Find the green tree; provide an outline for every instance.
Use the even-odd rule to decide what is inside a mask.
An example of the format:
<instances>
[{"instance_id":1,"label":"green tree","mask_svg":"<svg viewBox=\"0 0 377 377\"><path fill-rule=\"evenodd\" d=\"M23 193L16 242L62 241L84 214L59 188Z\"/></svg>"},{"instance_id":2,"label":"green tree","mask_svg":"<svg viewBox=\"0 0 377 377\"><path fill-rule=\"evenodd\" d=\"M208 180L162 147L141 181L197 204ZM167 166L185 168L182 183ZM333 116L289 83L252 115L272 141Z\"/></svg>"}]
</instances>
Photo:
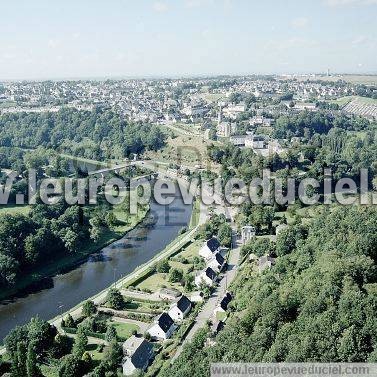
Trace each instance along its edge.
<instances>
[{"instance_id":1,"label":"green tree","mask_svg":"<svg viewBox=\"0 0 377 377\"><path fill-rule=\"evenodd\" d=\"M83 368L81 360L75 355L67 355L61 359L60 367L58 373L59 377L65 377L82 376L84 371L83 372Z\"/></svg>"},{"instance_id":2,"label":"green tree","mask_svg":"<svg viewBox=\"0 0 377 377\"><path fill-rule=\"evenodd\" d=\"M77 233L70 229L66 229L65 233L62 238L62 239L67 250L71 253L75 253L77 250L78 245L79 237Z\"/></svg>"},{"instance_id":3,"label":"green tree","mask_svg":"<svg viewBox=\"0 0 377 377\"><path fill-rule=\"evenodd\" d=\"M88 339L86 335L84 330L80 327L79 326L72 352L74 356L78 358L79 359L81 359L86 349L87 343L88 343Z\"/></svg>"},{"instance_id":4,"label":"green tree","mask_svg":"<svg viewBox=\"0 0 377 377\"><path fill-rule=\"evenodd\" d=\"M90 237L94 242L98 242L101 236L102 231L101 230L101 222L99 218L98 217L94 217L89 220L90 228Z\"/></svg>"},{"instance_id":5,"label":"green tree","mask_svg":"<svg viewBox=\"0 0 377 377\"><path fill-rule=\"evenodd\" d=\"M173 268L170 270L169 277L169 281L175 283L182 282L183 280L183 271L179 269Z\"/></svg>"},{"instance_id":6,"label":"green tree","mask_svg":"<svg viewBox=\"0 0 377 377\"><path fill-rule=\"evenodd\" d=\"M119 290L115 288L111 288L108 292L106 299L108 306L113 309L118 310L119 310L123 309L126 303L123 296L122 295Z\"/></svg>"},{"instance_id":7,"label":"green tree","mask_svg":"<svg viewBox=\"0 0 377 377\"><path fill-rule=\"evenodd\" d=\"M28 346L26 360L27 377L37 377L41 376L41 372L37 364L37 357L34 344L31 341Z\"/></svg>"},{"instance_id":8,"label":"green tree","mask_svg":"<svg viewBox=\"0 0 377 377\"><path fill-rule=\"evenodd\" d=\"M109 343L113 341L113 340L117 340L117 333L115 327L111 325L109 325L106 332L105 337L106 341L110 342Z\"/></svg>"},{"instance_id":9,"label":"green tree","mask_svg":"<svg viewBox=\"0 0 377 377\"><path fill-rule=\"evenodd\" d=\"M156 271L160 273L168 273L170 269L170 267L169 263L167 259L163 259L163 260L157 262L156 265Z\"/></svg>"},{"instance_id":10,"label":"green tree","mask_svg":"<svg viewBox=\"0 0 377 377\"><path fill-rule=\"evenodd\" d=\"M64 320L64 327L71 328L75 328L76 326L75 322L72 317L71 314L68 314L66 318Z\"/></svg>"},{"instance_id":11,"label":"green tree","mask_svg":"<svg viewBox=\"0 0 377 377\"><path fill-rule=\"evenodd\" d=\"M113 212L108 212L105 217L105 221L108 227L110 228L117 225L118 224L118 220Z\"/></svg>"},{"instance_id":12,"label":"green tree","mask_svg":"<svg viewBox=\"0 0 377 377\"><path fill-rule=\"evenodd\" d=\"M232 230L230 226L227 224L225 223L220 225L218 233L218 237L220 244L226 247L230 247L231 246L232 238Z\"/></svg>"},{"instance_id":13,"label":"green tree","mask_svg":"<svg viewBox=\"0 0 377 377\"><path fill-rule=\"evenodd\" d=\"M0 253L0 287L8 287L13 284L15 282L19 264L18 263L15 259L9 256Z\"/></svg>"},{"instance_id":14,"label":"green tree","mask_svg":"<svg viewBox=\"0 0 377 377\"><path fill-rule=\"evenodd\" d=\"M93 301L89 300L88 300L83 304L82 309L82 315L86 317L90 317L92 315L96 313L97 309Z\"/></svg>"},{"instance_id":15,"label":"green tree","mask_svg":"<svg viewBox=\"0 0 377 377\"><path fill-rule=\"evenodd\" d=\"M114 372L116 371L122 360L123 356L123 352L121 347L114 339L110 344L104 356L104 361L107 370Z\"/></svg>"},{"instance_id":16,"label":"green tree","mask_svg":"<svg viewBox=\"0 0 377 377\"><path fill-rule=\"evenodd\" d=\"M12 376L19 377L23 377L27 375L27 371L26 360L25 356L27 352L27 347L24 341L20 341L17 345L17 349L15 353L13 354L12 359Z\"/></svg>"}]
</instances>

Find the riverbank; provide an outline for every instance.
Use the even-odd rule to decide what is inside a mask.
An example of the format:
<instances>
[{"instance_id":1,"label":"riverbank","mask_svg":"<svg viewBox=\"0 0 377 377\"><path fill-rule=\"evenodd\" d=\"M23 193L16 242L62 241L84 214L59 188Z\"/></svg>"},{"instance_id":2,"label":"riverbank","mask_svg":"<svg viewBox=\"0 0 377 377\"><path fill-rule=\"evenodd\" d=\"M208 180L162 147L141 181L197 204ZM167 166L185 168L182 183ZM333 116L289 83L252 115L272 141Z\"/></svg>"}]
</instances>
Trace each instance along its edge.
<instances>
[{"instance_id":1,"label":"riverbank","mask_svg":"<svg viewBox=\"0 0 377 377\"><path fill-rule=\"evenodd\" d=\"M44 280L48 284L47 280L57 275L68 271L84 263L90 255L100 252L104 248L125 236L125 235L144 221L150 209L149 205L142 209L141 209L137 216L133 217L130 223L116 226L112 229L104 229L99 240L95 243L88 244L77 253L68 255L41 267L25 275L21 281L17 283L10 289L4 290L0 293L0 301L9 300L16 297L19 297L32 292L39 288L43 288L45 284L43 282ZM116 213L118 220L122 221L121 216Z\"/></svg>"},{"instance_id":2,"label":"riverbank","mask_svg":"<svg viewBox=\"0 0 377 377\"><path fill-rule=\"evenodd\" d=\"M62 318L69 314L74 318L78 318L81 314L82 304L88 300L92 301L96 304L100 304L104 303L109 289L112 287L121 287L130 283L144 274L151 266L159 261L168 257L180 250L191 238L194 238L199 226L198 224L196 227L181 235L176 238L160 252L146 263L139 266L136 269L126 276L117 281L109 287L93 296L88 298L69 310L49 321L50 323L59 328L60 324Z\"/></svg>"},{"instance_id":3,"label":"riverbank","mask_svg":"<svg viewBox=\"0 0 377 377\"><path fill-rule=\"evenodd\" d=\"M194 219L197 215L194 210L191 213L190 221L188 223L190 228L184 233L179 235L173 240L162 250L147 262L139 266L126 276L116 281L110 286L95 295L84 300L74 307L49 321L50 323L59 328L61 319L70 314L73 318L80 317L83 303L89 300L93 301L96 304L100 304L104 302L108 292L111 287L122 287L131 284L134 280L139 278L148 271L151 266L160 261L176 253L190 240L195 238L196 235L200 226L203 225L207 218L207 212L204 205L198 200L197 201L198 210L200 214L205 214L205 216L198 216L197 222L193 227L192 224L197 221Z\"/></svg>"},{"instance_id":4,"label":"riverbank","mask_svg":"<svg viewBox=\"0 0 377 377\"><path fill-rule=\"evenodd\" d=\"M91 280L97 274L96 271L100 273L101 277L104 276L104 271L102 266L107 266L107 264L85 263L85 268L83 271L81 266L76 272L69 273L70 278L67 278L67 274L62 275L57 277L57 281L54 280L55 289L58 293L58 297L53 299L54 295L50 289L43 290L35 295L29 295L30 299L23 299L18 303L14 304L25 306L27 301L30 306L35 308L42 296L49 302L53 302L58 303L61 299L61 303L65 304L66 313L77 314L79 315L81 311L81 306L83 302L90 297L96 301L100 301L104 299L109 287L113 286L114 282L112 279L107 279L107 284L104 286L107 288L98 289L96 293L92 288L92 293L82 297L78 304L74 303L71 305L64 300L65 290L70 289L67 283L72 279L78 278L80 280L71 280L81 284L85 281L92 281L94 284L89 286L93 288L96 285L100 285L100 280ZM193 229L191 229L183 234L174 236L174 238L169 238L168 244L162 245L159 249L156 254L152 255L146 260L136 265L127 261L127 265L124 264L118 268L118 276L120 271L124 271L128 269L127 274L117 282L117 286L129 282L133 277L137 276L150 267L150 265L163 258L164 258L180 249L187 241L194 238L197 228L206 216L202 216L208 211L203 211L202 204L200 202L201 214L198 225ZM161 227L166 226L166 209L159 211L161 212L156 212L158 207L151 203L151 213L154 219L158 219L156 224L151 228L149 227L143 228L137 233L138 226L133 230L129 239L124 243L120 244L122 248L129 250L130 241L133 242L133 246L134 250L138 250L138 246L134 244L134 242L143 244L142 253L137 252L135 255L143 255L153 252L149 250L150 245L155 245L160 242L158 240L150 242L155 239L155 235L150 238L149 237L139 241L139 236L144 237L145 231L147 229L154 229L156 226L156 231L151 231L160 235ZM16 325L27 321L38 313L47 318L56 318L50 322L57 326L60 324L60 316L49 305L47 312L54 312L53 315L46 314L47 311L41 312L41 308L29 310L27 316L23 315L22 321L19 319L13 322L8 331ZM179 223L184 217L178 213L180 211L173 210L169 218L169 221L178 222L175 226L175 231L179 233ZM117 258L116 255L123 255L116 252L113 254L111 247L106 254L106 258L110 257L110 260ZM7 316L14 315L13 309L8 309L2 314ZM187 225L192 224L197 222L198 220L190 221L190 216L184 220ZM128 252L125 255L127 259L133 255ZM113 267L110 266L111 278L113 274ZM190 212L197 220L197 213L196 215L192 213L192 206ZM166 237L169 237L170 227L168 231L167 229ZM146 245L144 250L144 243L148 241L148 245ZM75 300L70 296L69 302ZM77 291L73 291L73 295L77 295ZM89 271L95 271L94 275ZM182 203L177 206L180 207ZM4 349L0 351L3 353ZM181 203L182 199L178 202ZM102 281L107 278L105 277Z\"/></svg>"}]
</instances>

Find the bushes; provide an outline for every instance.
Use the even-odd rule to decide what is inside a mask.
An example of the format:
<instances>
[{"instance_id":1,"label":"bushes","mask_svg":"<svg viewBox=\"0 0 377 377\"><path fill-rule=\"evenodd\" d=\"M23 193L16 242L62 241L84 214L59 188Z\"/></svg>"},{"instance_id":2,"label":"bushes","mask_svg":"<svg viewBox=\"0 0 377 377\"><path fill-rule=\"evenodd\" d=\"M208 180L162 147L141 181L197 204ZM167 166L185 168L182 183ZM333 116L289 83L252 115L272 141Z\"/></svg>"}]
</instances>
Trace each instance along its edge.
<instances>
[{"instance_id":1,"label":"bushes","mask_svg":"<svg viewBox=\"0 0 377 377\"><path fill-rule=\"evenodd\" d=\"M106 299L108 306L113 309L117 310L121 310L125 307L126 303L126 302L118 289L114 288L111 288L108 292Z\"/></svg>"},{"instance_id":2,"label":"bushes","mask_svg":"<svg viewBox=\"0 0 377 377\"><path fill-rule=\"evenodd\" d=\"M97 310L95 305L93 301L88 300L83 304L82 311L82 315L86 317L88 317L96 313Z\"/></svg>"},{"instance_id":3,"label":"bushes","mask_svg":"<svg viewBox=\"0 0 377 377\"><path fill-rule=\"evenodd\" d=\"M169 273L170 269L170 267L169 263L167 259L164 259L156 263L156 271L159 273Z\"/></svg>"},{"instance_id":4,"label":"bushes","mask_svg":"<svg viewBox=\"0 0 377 377\"><path fill-rule=\"evenodd\" d=\"M258 258L259 257L273 253L275 250L275 245L270 239L266 238L257 238L253 240L252 240L242 247L241 252L243 257L244 256L251 254L255 254Z\"/></svg>"}]
</instances>

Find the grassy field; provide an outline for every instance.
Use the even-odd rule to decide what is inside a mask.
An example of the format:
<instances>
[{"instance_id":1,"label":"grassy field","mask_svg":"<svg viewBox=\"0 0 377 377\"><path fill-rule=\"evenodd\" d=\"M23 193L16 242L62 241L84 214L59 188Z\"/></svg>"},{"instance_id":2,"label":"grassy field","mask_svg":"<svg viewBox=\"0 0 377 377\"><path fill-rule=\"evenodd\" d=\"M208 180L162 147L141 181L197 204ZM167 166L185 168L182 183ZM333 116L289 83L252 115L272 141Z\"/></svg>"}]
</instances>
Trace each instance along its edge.
<instances>
[{"instance_id":1,"label":"grassy field","mask_svg":"<svg viewBox=\"0 0 377 377\"><path fill-rule=\"evenodd\" d=\"M183 250L182 253L179 254L181 257L188 258L188 259L198 255L199 248L201 247L203 242L199 240L196 241L192 243Z\"/></svg>"},{"instance_id":2,"label":"grassy field","mask_svg":"<svg viewBox=\"0 0 377 377\"><path fill-rule=\"evenodd\" d=\"M204 167L209 166L213 166L213 162L210 162L207 155L207 147L215 142L206 140L199 136L185 136L181 135L174 138L168 138L166 146L161 150L157 152L146 152L146 157L148 157L152 160L163 161L169 163L181 164L191 166L200 165ZM214 166L215 170L219 170L219 166Z\"/></svg>"},{"instance_id":3,"label":"grassy field","mask_svg":"<svg viewBox=\"0 0 377 377\"><path fill-rule=\"evenodd\" d=\"M198 256L198 251L201 245L201 241L195 241L184 248L176 255L169 260L169 265L173 268L179 269L186 273L193 265L192 260L195 256ZM141 280L135 287L144 290L149 290L155 292L161 288L165 287L170 288L174 288L182 291L183 287L178 283L171 283L168 279L169 275L165 273L157 273L157 272L150 275L146 275L146 278ZM188 260L188 263L183 263L176 258L184 258Z\"/></svg>"},{"instance_id":4,"label":"grassy field","mask_svg":"<svg viewBox=\"0 0 377 377\"><path fill-rule=\"evenodd\" d=\"M140 329L137 325L131 323L127 323L111 322L111 323L114 327L117 333L118 337L124 340L128 339L132 334L132 332L136 330L138 333Z\"/></svg>"},{"instance_id":5,"label":"grassy field","mask_svg":"<svg viewBox=\"0 0 377 377\"><path fill-rule=\"evenodd\" d=\"M224 99L226 97L222 94L216 93L203 93L202 95L201 93L199 97L207 101L212 102L216 102L220 100L220 99Z\"/></svg>"},{"instance_id":6,"label":"grassy field","mask_svg":"<svg viewBox=\"0 0 377 377\"><path fill-rule=\"evenodd\" d=\"M370 98L358 96L345 96L347 97L342 97L335 100L331 100L328 102L333 103L335 103L342 107L349 103L350 102L356 100L358 103L368 105L376 105L377 107L377 99Z\"/></svg>"},{"instance_id":7,"label":"grassy field","mask_svg":"<svg viewBox=\"0 0 377 377\"><path fill-rule=\"evenodd\" d=\"M348 97L343 97L333 100L327 101L330 103L336 104L340 106L341 107L345 106L347 104L351 101L353 97L351 96L346 96Z\"/></svg>"},{"instance_id":8,"label":"grassy field","mask_svg":"<svg viewBox=\"0 0 377 377\"><path fill-rule=\"evenodd\" d=\"M160 273L155 273L144 280L137 285L137 288L139 288L142 290L149 290L153 292L157 291L161 288L173 288L182 291L183 287L179 284L177 283L173 283L169 282L168 278L168 274Z\"/></svg>"},{"instance_id":9,"label":"grassy field","mask_svg":"<svg viewBox=\"0 0 377 377\"><path fill-rule=\"evenodd\" d=\"M170 266L173 268L183 270L181 271L186 272L190 269L191 265L190 263L182 263L178 261L169 261Z\"/></svg>"}]
</instances>

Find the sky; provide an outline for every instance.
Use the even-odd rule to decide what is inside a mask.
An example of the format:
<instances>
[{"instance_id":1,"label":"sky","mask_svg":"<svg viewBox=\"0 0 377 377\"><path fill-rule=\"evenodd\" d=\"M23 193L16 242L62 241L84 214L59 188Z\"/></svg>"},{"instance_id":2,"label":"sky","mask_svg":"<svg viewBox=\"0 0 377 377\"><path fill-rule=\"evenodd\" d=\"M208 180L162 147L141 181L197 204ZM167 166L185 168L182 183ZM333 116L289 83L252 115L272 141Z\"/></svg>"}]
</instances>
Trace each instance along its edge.
<instances>
[{"instance_id":1,"label":"sky","mask_svg":"<svg viewBox=\"0 0 377 377\"><path fill-rule=\"evenodd\" d=\"M377 73L377 0L31 0L0 0L0 80L121 77L140 77L265 74L304 73L319 73L328 71L335 73Z\"/></svg>"}]
</instances>

